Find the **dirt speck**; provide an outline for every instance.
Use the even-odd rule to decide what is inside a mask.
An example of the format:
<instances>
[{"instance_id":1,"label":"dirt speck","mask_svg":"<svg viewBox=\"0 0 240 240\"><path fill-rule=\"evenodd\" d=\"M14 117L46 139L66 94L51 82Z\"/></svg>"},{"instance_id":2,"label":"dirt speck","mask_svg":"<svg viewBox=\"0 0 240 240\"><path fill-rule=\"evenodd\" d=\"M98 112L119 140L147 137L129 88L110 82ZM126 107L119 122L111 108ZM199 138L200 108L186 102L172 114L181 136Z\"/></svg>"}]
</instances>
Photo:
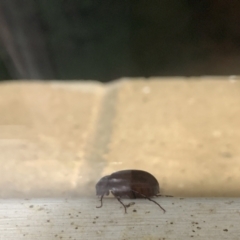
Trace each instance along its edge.
<instances>
[{"instance_id":1,"label":"dirt speck","mask_svg":"<svg viewBox=\"0 0 240 240\"><path fill-rule=\"evenodd\" d=\"M33 208L35 206L31 205L30 204L29 208Z\"/></svg>"},{"instance_id":2,"label":"dirt speck","mask_svg":"<svg viewBox=\"0 0 240 240\"><path fill-rule=\"evenodd\" d=\"M227 229L223 229L223 231L227 232L229 230Z\"/></svg>"}]
</instances>

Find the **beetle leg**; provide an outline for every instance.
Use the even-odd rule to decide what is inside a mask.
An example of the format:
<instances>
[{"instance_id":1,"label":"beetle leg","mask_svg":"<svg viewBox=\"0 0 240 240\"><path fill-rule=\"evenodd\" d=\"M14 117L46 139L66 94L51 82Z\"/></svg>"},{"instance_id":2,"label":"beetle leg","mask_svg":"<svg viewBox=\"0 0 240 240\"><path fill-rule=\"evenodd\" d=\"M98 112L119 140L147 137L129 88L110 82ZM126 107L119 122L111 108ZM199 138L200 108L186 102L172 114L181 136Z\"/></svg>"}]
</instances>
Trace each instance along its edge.
<instances>
[{"instance_id":1,"label":"beetle leg","mask_svg":"<svg viewBox=\"0 0 240 240\"><path fill-rule=\"evenodd\" d=\"M101 208L102 206L102 202L104 195L104 193L101 197L100 202L101 200L101 205L100 206L96 206L96 208Z\"/></svg>"},{"instance_id":2,"label":"beetle leg","mask_svg":"<svg viewBox=\"0 0 240 240\"><path fill-rule=\"evenodd\" d=\"M164 212L165 214L166 210L163 208L162 208L160 204L159 204L155 201L145 195L138 192L134 190L130 190L142 196L150 201L151 201L158 205Z\"/></svg>"},{"instance_id":3,"label":"beetle leg","mask_svg":"<svg viewBox=\"0 0 240 240\"><path fill-rule=\"evenodd\" d=\"M115 196L118 201L122 204L125 210L125 213L127 213L127 207L120 199L120 197L117 197Z\"/></svg>"},{"instance_id":4,"label":"beetle leg","mask_svg":"<svg viewBox=\"0 0 240 240\"><path fill-rule=\"evenodd\" d=\"M129 207L125 205L121 200L119 196L114 195L113 191L112 193L117 200L122 204L125 210L125 213L127 213L127 212L126 208Z\"/></svg>"}]
</instances>

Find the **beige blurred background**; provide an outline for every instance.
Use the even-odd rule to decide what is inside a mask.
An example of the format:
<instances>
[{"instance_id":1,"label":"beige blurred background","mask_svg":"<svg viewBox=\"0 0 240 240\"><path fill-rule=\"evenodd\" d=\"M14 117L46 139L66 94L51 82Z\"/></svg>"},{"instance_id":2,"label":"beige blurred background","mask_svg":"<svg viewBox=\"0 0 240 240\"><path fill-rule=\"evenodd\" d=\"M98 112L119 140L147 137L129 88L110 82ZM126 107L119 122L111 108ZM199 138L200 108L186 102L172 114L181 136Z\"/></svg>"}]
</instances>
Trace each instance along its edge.
<instances>
[{"instance_id":1,"label":"beige blurred background","mask_svg":"<svg viewBox=\"0 0 240 240\"><path fill-rule=\"evenodd\" d=\"M10 82L1 82L0 87L0 175L0 197L4 198L15 197L60 197L95 196L95 185L100 177L122 169L142 169L150 172L158 179L163 194L178 196L240 196L239 182L240 178L240 79L234 76L229 77L175 78L125 79L117 80L109 84L101 84L97 82Z\"/></svg>"}]
</instances>

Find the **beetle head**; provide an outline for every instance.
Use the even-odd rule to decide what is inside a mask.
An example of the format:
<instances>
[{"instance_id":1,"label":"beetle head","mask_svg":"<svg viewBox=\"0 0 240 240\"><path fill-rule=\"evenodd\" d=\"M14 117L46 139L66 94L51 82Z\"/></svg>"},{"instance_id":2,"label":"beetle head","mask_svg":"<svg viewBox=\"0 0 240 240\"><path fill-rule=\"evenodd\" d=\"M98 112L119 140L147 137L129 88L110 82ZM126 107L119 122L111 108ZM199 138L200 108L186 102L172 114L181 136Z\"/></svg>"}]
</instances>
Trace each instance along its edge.
<instances>
[{"instance_id":1,"label":"beetle head","mask_svg":"<svg viewBox=\"0 0 240 240\"><path fill-rule=\"evenodd\" d=\"M108 181L109 176L104 176L106 177L102 177L98 182L96 185L96 195L100 196L105 195L109 195L109 190L108 183L109 179Z\"/></svg>"}]
</instances>

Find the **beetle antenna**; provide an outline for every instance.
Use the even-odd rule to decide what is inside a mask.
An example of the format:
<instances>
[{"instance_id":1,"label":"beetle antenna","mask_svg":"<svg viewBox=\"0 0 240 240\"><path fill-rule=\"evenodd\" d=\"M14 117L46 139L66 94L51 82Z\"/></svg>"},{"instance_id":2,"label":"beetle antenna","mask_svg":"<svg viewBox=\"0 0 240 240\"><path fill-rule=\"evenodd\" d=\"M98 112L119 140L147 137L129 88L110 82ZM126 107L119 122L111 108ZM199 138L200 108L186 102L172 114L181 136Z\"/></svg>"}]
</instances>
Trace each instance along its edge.
<instances>
[{"instance_id":1,"label":"beetle antenna","mask_svg":"<svg viewBox=\"0 0 240 240\"><path fill-rule=\"evenodd\" d=\"M101 204L100 206L96 206L96 208L101 208L102 206L102 202L104 195L105 194L101 195L101 200L100 198Z\"/></svg>"},{"instance_id":2,"label":"beetle antenna","mask_svg":"<svg viewBox=\"0 0 240 240\"><path fill-rule=\"evenodd\" d=\"M151 201L158 205L164 212L165 214L166 210L162 207L161 206L161 205L155 201L151 199L145 195L136 191L131 189L131 191L132 191L142 196L150 201Z\"/></svg>"}]
</instances>

